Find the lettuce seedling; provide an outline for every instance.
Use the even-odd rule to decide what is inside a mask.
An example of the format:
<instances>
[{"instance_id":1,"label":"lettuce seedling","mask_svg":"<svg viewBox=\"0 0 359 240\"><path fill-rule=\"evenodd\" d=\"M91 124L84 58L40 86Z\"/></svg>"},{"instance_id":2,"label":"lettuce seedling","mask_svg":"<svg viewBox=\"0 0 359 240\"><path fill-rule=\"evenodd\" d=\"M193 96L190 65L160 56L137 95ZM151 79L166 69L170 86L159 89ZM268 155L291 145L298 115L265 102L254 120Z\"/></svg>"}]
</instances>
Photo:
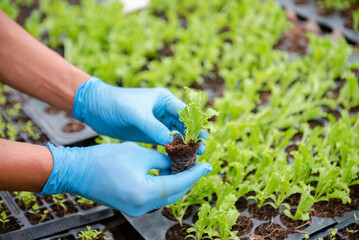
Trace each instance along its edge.
<instances>
[{"instance_id":1,"label":"lettuce seedling","mask_svg":"<svg viewBox=\"0 0 359 240\"><path fill-rule=\"evenodd\" d=\"M15 103L12 108L6 109L5 113L9 116L15 118L16 118L20 115L21 107L21 103Z\"/></svg>"},{"instance_id":2,"label":"lettuce seedling","mask_svg":"<svg viewBox=\"0 0 359 240\"><path fill-rule=\"evenodd\" d=\"M78 198L77 202L84 205L89 206L95 205L94 204L95 202L93 201L80 196L78 196Z\"/></svg>"},{"instance_id":3,"label":"lettuce seedling","mask_svg":"<svg viewBox=\"0 0 359 240\"><path fill-rule=\"evenodd\" d=\"M40 223L44 221L47 217L49 212L49 210L45 209L46 210L42 211L39 209L39 205L37 204L35 204L33 205L31 210L29 210L29 213L33 214L35 216L40 216L41 218L39 222Z\"/></svg>"},{"instance_id":4,"label":"lettuce seedling","mask_svg":"<svg viewBox=\"0 0 359 240\"><path fill-rule=\"evenodd\" d=\"M171 135L179 134L186 145L191 141L197 143L200 139L202 142L205 140L199 137L203 129L208 129L212 133L216 132L216 128L214 126L212 122L208 121L212 116L218 116L218 112L212 108L208 108L204 114L202 111L203 94L197 91L191 89L185 86L185 93L187 97L190 101L182 110L177 110L180 117L180 120L184 125L186 129L184 130L185 138L180 131L172 131Z\"/></svg>"},{"instance_id":5,"label":"lettuce seedling","mask_svg":"<svg viewBox=\"0 0 359 240\"><path fill-rule=\"evenodd\" d=\"M66 199L64 199L64 195L62 194L58 194L56 195L52 195L52 199L54 203L55 203L59 212L61 211L61 206L64 210L65 213L67 210L67 206L65 205Z\"/></svg>"},{"instance_id":6,"label":"lettuce seedling","mask_svg":"<svg viewBox=\"0 0 359 240\"><path fill-rule=\"evenodd\" d=\"M83 231L82 231L77 235L79 239L84 240L91 240L98 239L98 238L102 233L101 231L94 229L93 230L90 226L86 226L87 230ZM110 239L104 236L103 237L104 240L108 240Z\"/></svg>"},{"instance_id":7,"label":"lettuce seedling","mask_svg":"<svg viewBox=\"0 0 359 240\"><path fill-rule=\"evenodd\" d=\"M2 222L3 228L4 230L5 228L5 224L8 222L10 222L10 219L7 218L7 215L5 211L2 211L0 215L1 215L0 222Z\"/></svg>"},{"instance_id":8,"label":"lettuce seedling","mask_svg":"<svg viewBox=\"0 0 359 240\"><path fill-rule=\"evenodd\" d=\"M24 203L26 209L28 209L32 203L36 201L36 196L31 193L31 192L22 191L20 192L14 192L15 195L18 200Z\"/></svg>"},{"instance_id":9,"label":"lettuce seedling","mask_svg":"<svg viewBox=\"0 0 359 240\"><path fill-rule=\"evenodd\" d=\"M310 219L309 215L309 211L310 211L312 206L315 202L313 197L310 192L312 190L311 186L300 183L302 190L300 201L296 210L294 217L291 213L289 209L284 210L284 214L288 217L295 220L301 220L306 221Z\"/></svg>"}]
</instances>

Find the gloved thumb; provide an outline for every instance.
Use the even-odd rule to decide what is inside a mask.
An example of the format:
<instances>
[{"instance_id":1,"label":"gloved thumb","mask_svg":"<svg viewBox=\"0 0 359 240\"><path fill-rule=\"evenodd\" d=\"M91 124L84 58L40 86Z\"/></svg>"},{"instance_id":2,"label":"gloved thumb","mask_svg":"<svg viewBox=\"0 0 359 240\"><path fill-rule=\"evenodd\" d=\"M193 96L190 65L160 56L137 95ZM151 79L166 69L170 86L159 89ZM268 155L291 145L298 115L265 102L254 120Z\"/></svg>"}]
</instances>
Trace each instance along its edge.
<instances>
[{"instance_id":1,"label":"gloved thumb","mask_svg":"<svg viewBox=\"0 0 359 240\"><path fill-rule=\"evenodd\" d=\"M147 121L141 124L141 123L136 126L137 127L145 134L150 138L159 144L163 145L171 143L173 140L173 136L171 136L170 131L164 124L159 121L156 117L152 115L151 117L146 119Z\"/></svg>"}]
</instances>

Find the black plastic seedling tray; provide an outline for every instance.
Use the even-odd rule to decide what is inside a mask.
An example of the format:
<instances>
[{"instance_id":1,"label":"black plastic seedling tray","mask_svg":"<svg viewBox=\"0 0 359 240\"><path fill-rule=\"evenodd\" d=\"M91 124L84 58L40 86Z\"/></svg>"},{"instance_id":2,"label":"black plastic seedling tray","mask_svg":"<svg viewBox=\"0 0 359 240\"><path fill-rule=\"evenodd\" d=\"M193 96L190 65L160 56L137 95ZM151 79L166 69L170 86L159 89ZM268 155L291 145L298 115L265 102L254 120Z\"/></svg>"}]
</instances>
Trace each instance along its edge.
<instances>
[{"instance_id":1,"label":"black plastic seedling tray","mask_svg":"<svg viewBox=\"0 0 359 240\"><path fill-rule=\"evenodd\" d=\"M41 240L56 240L60 239L73 240L78 239L78 235L81 231L85 231L87 230L87 226L82 227L73 229L65 233L60 234L55 236L45 237L47 238L41 238ZM100 224L95 224L93 225L89 225L91 228L92 229L100 230L103 234L103 235L111 240L113 240L113 238L112 234L108 231L107 230L105 226Z\"/></svg>"},{"instance_id":2,"label":"black plastic seedling tray","mask_svg":"<svg viewBox=\"0 0 359 240\"><path fill-rule=\"evenodd\" d=\"M298 5L295 4L294 0L277 0L279 4L286 8L290 9L302 17L313 20L318 23L332 29L335 29L342 33L346 38L355 43L359 43L359 31L355 31L351 29L346 28L344 22L345 20L341 17L339 13L337 12L329 16L320 16L317 11L317 8L314 1L310 0L308 4Z\"/></svg>"},{"instance_id":3,"label":"black plastic seedling tray","mask_svg":"<svg viewBox=\"0 0 359 240\"><path fill-rule=\"evenodd\" d=\"M66 112L62 111L55 113L50 114L46 110L52 107L41 101L21 93L11 88L11 92L18 101L22 103L23 111L43 130L49 138L52 143L57 146L64 145L70 145L74 143L80 142L87 139L95 137L98 134L85 124L83 129L79 131L73 132L64 132L63 129L67 124L73 123L74 119L67 116Z\"/></svg>"},{"instance_id":4,"label":"black plastic seedling tray","mask_svg":"<svg viewBox=\"0 0 359 240\"><path fill-rule=\"evenodd\" d=\"M21 229L0 235L0 240L27 239L35 239L55 234L75 227L87 224L113 216L113 212L110 208L100 205L94 207L87 210L82 210L76 201L76 196L71 194L65 194L66 200L73 204L77 212L72 214L66 215L63 217L57 217L51 208L55 203L49 203L39 196L38 200L40 209L45 208L49 210L52 219L35 225L32 225L26 216L27 210L21 210L21 209L16 202L16 198L12 196L10 192L0 192L0 196L11 213L7 217L15 217L21 227Z\"/></svg>"}]
</instances>

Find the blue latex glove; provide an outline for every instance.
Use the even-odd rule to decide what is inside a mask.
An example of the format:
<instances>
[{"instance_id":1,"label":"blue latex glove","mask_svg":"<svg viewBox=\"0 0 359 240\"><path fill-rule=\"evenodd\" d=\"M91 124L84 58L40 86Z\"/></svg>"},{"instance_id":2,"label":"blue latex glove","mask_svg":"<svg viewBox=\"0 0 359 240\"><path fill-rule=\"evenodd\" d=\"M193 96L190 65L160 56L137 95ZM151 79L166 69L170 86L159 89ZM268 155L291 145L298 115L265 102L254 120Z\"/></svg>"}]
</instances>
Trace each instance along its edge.
<instances>
[{"instance_id":1,"label":"blue latex glove","mask_svg":"<svg viewBox=\"0 0 359 240\"><path fill-rule=\"evenodd\" d=\"M56 147L51 144L47 145L53 154L54 164L53 170L48 180L40 194L50 194L73 193L95 201L101 204L117 209L130 216L139 216L149 211L174 202L180 199L191 187L196 182L204 175L208 173L212 170L212 165L205 163L202 164L198 163L192 168L184 172L175 175L157 176L152 176L147 174L150 169L157 169L169 171L170 167L170 161L168 157L162 153L141 147L134 143L127 142L120 144L105 144L83 148L72 148Z\"/></svg>"},{"instance_id":2,"label":"blue latex glove","mask_svg":"<svg viewBox=\"0 0 359 240\"><path fill-rule=\"evenodd\" d=\"M99 133L112 137L125 140L165 145L172 142L174 138L170 135L170 131L177 130L183 133L185 129L182 122L179 121L178 109L182 109L186 105L171 93L168 89L162 88L125 88L115 87L104 83L99 79L95 77L91 77L88 81L82 84L78 89L75 96L75 101L73 109L73 116L78 120L87 124ZM202 154L206 148L201 144L197 154ZM206 139L207 135L204 130L200 138Z\"/></svg>"}]
</instances>

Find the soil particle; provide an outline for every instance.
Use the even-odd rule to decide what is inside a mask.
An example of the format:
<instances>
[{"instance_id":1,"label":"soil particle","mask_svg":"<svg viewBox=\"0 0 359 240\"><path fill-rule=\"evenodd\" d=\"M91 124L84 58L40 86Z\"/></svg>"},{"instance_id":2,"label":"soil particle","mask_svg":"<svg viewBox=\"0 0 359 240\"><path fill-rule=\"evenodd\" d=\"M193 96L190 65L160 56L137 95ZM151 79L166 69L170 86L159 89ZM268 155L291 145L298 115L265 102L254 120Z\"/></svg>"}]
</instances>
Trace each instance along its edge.
<instances>
[{"instance_id":1,"label":"soil particle","mask_svg":"<svg viewBox=\"0 0 359 240\"><path fill-rule=\"evenodd\" d=\"M283 229L280 225L270 222L269 223L265 223L259 226L255 229L254 234L257 235L262 236L262 238L260 239L267 240L284 240L287 236L288 235L285 229Z\"/></svg>"},{"instance_id":2,"label":"soil particle","mask_svg":"<svg viewBox=\"0 0 359 240\"><path fill-rule=\"evenodd\" d=\"M327 218L338 216L339 217L343 216L346 211L350 211L352 207L348 204L344 205L340 199L331 199L328 201L321 201L314 204L312 208L311 215L314 216L320 217Z\"/></svg>"},{"instance_id":3,"label":"soil particle","mask_svg":"<svg viewBox=\"0 0 359 240\"><path fill-rule=\"evenodd\" d=\"M303 133L301 132L299 132L295 134L291 139L291 141L296 142L302 141L301 140L303 136Z\"/></svg>"},{"instance_id":4,"label":"soil particle","mask_svg":"<svg viewBox=\"0 0 359 240\"><path fill-rule=\"evenodd\" d=\"M247 217L243 216L239 216L235 225L233 225L231 231L238 231L237 234L237 236L243 236L249 233L253 228L253 222Z\"/></svg>"},{"instance_id":5,"label":"soil particle","mask_svg":"<svg viewBox=\"0 0 359 240\"><path fill-rule=\"evenodd\" d=\"M66 212L62 206L52 205L51 208L56 215L58 217L62 217L78 212L78 211L75 207L70 201L66 201L65 204L67 208Z\"/></svg>"},{"instance_id":6,"label":"soil particle","mask_svg":"<svg viewBox=\"0 0 359 240\"><path fill-rule=\"evenodd\" d=\"M171 208L164 207L162 211L162 215L166 217L166 218L171 220L173 221L177 221L177 220L174 216L172 211ZM183 217L183 220L187 219L191 216L192 212L192 208L190 205L186 211Z\"/></svg>"},{"instance_id":7,"label":"soil particle","mask_svg":"<svg viewBox=\"0 0 359 240\"><path fill-rule=\"evenodd\" d=\"M43 214L43 213L45 209L46 208L42 208L41 210L40 208L40 213L35 215L29 212L28 211L25 215L26 217L32 225L34 225L39 224L42 217L41 218L41 214ZM53 219L53 218L50 214L49 212L47 215L47 217L40 223L48 221Z\"/></svg>"},{"instance_id":8,"label":"soil particle","mask_svg":"<svg viewBox=\"0 0 359 240\"><path fill-rule=\"evenodd\" d=\"M44 111L49 114L56 114L60 112L61 112L61 110L57 108L50 106L48 106Z\"/></svg>"},{"instance_id":9,"label":"soil particle","mask_svg":"<svg viewBox=\"0 0 359 240\"><path fill-rule=\"evenodd\" d=\"M9 209L8 208L5 204L6 203L2 203L0 209L0 213L4 211L5 211L5 212L8 216L10 213ZM1 197L0 199L1 201Z\"/></svg>"},{"instance_id":10,"label":"soil particle","mask_svg":"<svg viewBox=\"0 0 359 240\"><path fill-rule=\"evenodd\" d=\"M153 13L154 16L163 20L167 22L168 22L168 18L164 12L159 12L157 11Z\"/></svg>"},{"instance_id":11,"label":"soil particle","mask_svg":"<svg viewBox=\"0 0 359 240\"><path fill-rule=\"evenodd\" d=\"M245 210L248 206L248 202L246 198L243 196L241 197L236 201L235 205L238 211L241 212Z\"/></svg>"},{"instance_id":12,"label":"soil particle","mask_svg":"<svg viewBox=\"0 0 359 240\"><path fill-rule=\"evenodd\" d=\"M292 219L288 217L284 214L282 213L280 216L281 222L286 226L288 231L293 232L293 233L306 228L311 225L311 219L306 221L298 220L297 221ZM291 209L290 212L294 215L296 211L296 209Z\"/></svg>"},{"instance_id":13,"label":"soil particle","mask_svg":"<svg viewBox=\"0 0 359 240\"><path fill-rule=\"evenodd\" d=\"M199 143L195 143L191 140L188 145L184 144L183 140L179 137L175 135L173 142L170 144L165 145L165 149L169 156L171 161L171 170L176 173L179 173L184 171L194 166L195 165L196 157L196 153L200 145Z\"/></svg>"},{"instance_id":14,"label":"soil particle","mask_svg":"<svg viewBox=\"0 0 359 240\"><path fill-rule=\"evenodd\" d=\"M166 233L165 238L167 240L185 240L183 239L190 240L194 240L194 238L190 237L186 238L187 234L188 236L187 229L191 227L190 225L184 223L181 227L180 224L177 224L168 229Z\"/></svg>"},{"instance_id":15,"label":"soil particle","mask_svg":"<svg viewBox=\"0 0 359 240\"><path fill-rule=\"evenodd\" d=\"M198 214L198 210L193 216L192 218L192 222L195 223L197 222L199 218Z\"/></svg>"},{"instance_id":16,"label":"soil particle","mask_svg":"<svg viewBox=\"0 0 359 240\"><path fill-rule=\"evenodd\" d=\"M162 49L160 49L158 53L160 57L161 56L170 57L174 55L174 53L171 48L170 44L166 43L164 43L164 45Z\"/></svg>"},{"instance_id":17,"label":"soil particle","mask_svg":"<svg viewBox=\"0 0 359 240\"><path fill-rule=\"evenodd\" d=\"M17 230L21 228L17 221L14 217L10 217L7 219L11 220L9 222L5 223L5 228L3 228L3 224L1 222L0 227L1 225L0 230L0 234L1 234Z\"/></svg>"},{"instance_id":18,"label":"soil particle","mask_svg":"<svg viewBox=\"0 0 359 240\"><path fill-rule=\"evenodd\" d=\"M226 26L224 27L219 30L219 34L222 34L230 31L230 27L228 26Z\"/></svg>"},{"instance_id":19,"label":"soil particle","mask_svg":"<svg viewBox=\"0 0 359 240\"><path fill-rule=\"evenodd\" d=\"M73 122L66 124L62 129L63 131L67 133L71 133L78 132L84 129L85 125L82 123L77 121L73 121Z\"/></svg>"},{"instance_id":20,"label":"soil particle","mask_svg":"<svg viewBox=\"0 0 359 240\"><path fill-rule=\"evenodd\" d=\"M359 239L359 226L357 224L353 224L351 225L342 231L339 232L343 235L344 238L343 239L355 240ZM348 230L350 231L352 232L348 232Z\"/></svg>"},{"instance_id":21,"label":"soil particle","mask_svg":"<svg viewBox=\"0 0 359 240\"><path fill-rule=\"evenodd\" d=\"M299 149L297 145L293 144L291 145L290 145L285 148L285 152L287 153L287 157L289 157L293 158L293 155L290 153L293 151L298 151Z\"/></svg>"},{"instance_id":22,"label":"soil particle","mask_svg":"<svg viewBox=\"0 0 359 240\"><path fill-rule=\"evenodd\" d=\"M322 121L316 119L312 119L308 121L308 123L311 129L313 129L318 126L322 127L324 125Z\"/></svg>"},{"instance_id":23,"label":"soil particle","mask_svg":"<svg viewBox=\"0 0 359 240\"><path fill-rule=\"evenodd\" d=\"M349 112L353 114L357 114L359 111L359 105L352 107L349 109Z\"/></svg>"},{"instance_id":24,"label":"soil particle","mask_svg":"<svg viewBox=\"0 0 359 240\"><path fill-rule=\"evenodd\" d=\"M271 91L261 90L258 93L260 94L260 98L261 102L260 105L264 104L264 103L268 102L271 96Z\"/></svg>"},{"instance_id":25,"label":"soil particle","mask_svg":"<svg viewBox=\"0 0 359 240\"><path fill-rule=\"evenodd\" d=\"M257 204L253 204L249 206L249 212L250 216L256 219L261 220L270 220L276 216L277 214L278 216L278 209L274 209L272 206L268 205L264 205L263 207L259 208L258 208Z\"/></svg>"},{"instance_id":26,"label":"soil particle","mask_svg":"<svg viewBox=\"0 0 359 240\"><path fill-rule=\"evenodd\" d=\"M300 193L296 193L291 195L286 199L285 198L284 203L288 203L291 206L298 206L298 205L300 201L301 195Z\"/></svg>"}]
</instances>

